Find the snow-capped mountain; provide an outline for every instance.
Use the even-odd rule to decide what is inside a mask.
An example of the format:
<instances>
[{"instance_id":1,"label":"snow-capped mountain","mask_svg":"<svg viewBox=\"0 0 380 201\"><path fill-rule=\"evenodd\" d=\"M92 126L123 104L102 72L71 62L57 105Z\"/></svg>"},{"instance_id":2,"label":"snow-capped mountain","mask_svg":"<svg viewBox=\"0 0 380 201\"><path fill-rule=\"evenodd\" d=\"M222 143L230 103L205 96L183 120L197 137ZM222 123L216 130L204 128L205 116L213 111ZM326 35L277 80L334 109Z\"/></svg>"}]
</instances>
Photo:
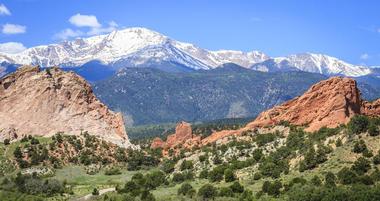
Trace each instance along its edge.
<instances>
[{"instance_id":1,"label":"snow-capped mountain","mask_svg":"<svg viewBox=\"0 0 380 201\"><path fill-rule=\"evenodd\" d=\"M0 53L0 62L5 62L15 64L31 64L45 66L53 66L57 65L64 66L80 66L90 61L97 60L109 65L118 64L120 67L123 63L134 66L139 66L153 61L158 62L170 62L185 66L194 69L207 69L214 68L222 64L232 62L247 67L255 63L263 61L270 58L264 54L256 51L245 53L238 51L210 51L194 46L194 45L173 40L157 32L149 30L145 28L129 28L122 30L114 31L108 34L62 42L62 43L43 46L32 47L20 53L12 54Z\"/></svg>"},{"instance_id":2,"label":"snow-capped mountain","mask_svg":"<svg viewBox=\"0 0 380 201\"><path fill-rule=\"evenodd\" d=\"M356 66L326 55L309 53L292 55L285 57L272 58L261 52L257 51L247 52L228 50L211 51L206 49L201 48L189 43L179 42L157 32L144 28L129 28L115 31L108 34L85 38L80 38L55 44L32 47L20 53L12 54L0 53L0 74L7 71L6 65L13 64L17 65L28 64L39 65L45 67L55 66L72 67L79 67L93 61L97 61L104 65L116 70L122 67L153 67L170 71L187 71L203 69L205 70L212 69L227 63L234 63L244 67L266 72L281 71L291 71L298 70L323 74L330 75L363 76L371 73L371 69L363 66Z\"/></svg>"},{"instance_id":3,"label":"snow-capped mountain","mask_svg":"<svg viewBox=\"0 0 380 201\"><path fill-rule=\"evenodd\" d=\"M322 74L327 75L342 75L355 77L367 75L372 72L370 68L363 66L359 66L353 65L333 57L321 54L304 53L302 54L296 54L285 57L279 57L267 60L263 62L255 64L251 67L253 69L267 72L286 71L298 70L303 71Z\"/></svg>"}]
</instances>

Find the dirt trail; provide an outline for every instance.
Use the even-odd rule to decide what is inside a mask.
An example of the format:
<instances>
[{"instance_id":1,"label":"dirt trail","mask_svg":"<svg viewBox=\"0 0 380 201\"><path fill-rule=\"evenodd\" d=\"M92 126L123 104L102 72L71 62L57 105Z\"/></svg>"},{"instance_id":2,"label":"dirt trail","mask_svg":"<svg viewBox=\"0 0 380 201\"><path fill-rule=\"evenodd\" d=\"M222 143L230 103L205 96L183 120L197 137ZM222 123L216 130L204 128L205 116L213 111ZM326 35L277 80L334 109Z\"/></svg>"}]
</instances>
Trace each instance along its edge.
<instances>
[{"instance_id":1,"label":"dirt trail","mask_svg":"<svg viewBox=\"0 0 380 201\"><path fill-rule=\"evenodd\" d=\"M88 194L84 196L79 198L74 199L71 201L84 201L89 200L94 197L95 197L95 196L91 194ZM116 190L114 187L112 188L103 189L99 190L99 195L105 194L105 193L114 191Z\"/></svg>"}]
</instances>

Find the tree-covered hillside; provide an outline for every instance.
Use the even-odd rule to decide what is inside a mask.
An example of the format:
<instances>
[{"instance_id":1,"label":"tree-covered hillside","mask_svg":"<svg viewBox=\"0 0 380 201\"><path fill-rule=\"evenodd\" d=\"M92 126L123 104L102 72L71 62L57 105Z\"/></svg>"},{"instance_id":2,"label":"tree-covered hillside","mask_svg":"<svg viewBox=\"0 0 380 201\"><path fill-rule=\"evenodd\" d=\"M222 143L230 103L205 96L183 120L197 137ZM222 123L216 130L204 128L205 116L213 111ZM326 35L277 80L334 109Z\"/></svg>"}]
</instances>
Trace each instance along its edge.
<instances>
[{"instance_id":1,"label":"tree-covered hillside","mask_svg":"<svg viewBox=\"0 0 380 201\"><path fill-rule=\"evenodd\" d=\"M288 72L264 73L243 68L234 64L228 64L213 70L182 73L171 73L149 68L126 68L110 78L94 83L94 91L98 97L115 111L121 111L124 115L127 126L136 125L166 123L175 123L179 121L195 122L229 118L254 117L262 111L271 107L300 95L312 85L319 81L328 78L322 75L303 72ZM378 90L361 80L358 85L366 99L373 99L379 95Z\"/></svg>"},{"instance_id":2,"label":"tree-covered hillside","mask_svg":"<svg viewBox=\"0 0 380 201\"><path fill-rule=\"evenodd\" d=\"M255 116L263 110L290 99L302 93L313 84L321 80L327 78L321 75L301 72L277 73L265 73L244 69L233 64L210 71L201 71L186 73L171 73L160 71L155 69L143 68L124 69L116 75L108 79L96 83L94 87L95 92L99 98L114 110L123 112L127 125L134 125L176 122L181 120L192 122L226 118L251 117Z\"/></svg>"}]
</instances>

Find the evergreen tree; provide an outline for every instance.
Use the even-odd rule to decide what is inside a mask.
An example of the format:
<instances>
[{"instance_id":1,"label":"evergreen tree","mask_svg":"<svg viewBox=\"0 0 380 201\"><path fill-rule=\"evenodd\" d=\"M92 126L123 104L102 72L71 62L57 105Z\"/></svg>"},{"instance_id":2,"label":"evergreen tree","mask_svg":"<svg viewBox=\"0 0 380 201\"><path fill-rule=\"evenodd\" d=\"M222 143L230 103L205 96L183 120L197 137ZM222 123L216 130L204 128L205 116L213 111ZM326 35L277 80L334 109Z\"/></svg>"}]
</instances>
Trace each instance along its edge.
<instances>
[{"instance_id":1,"label":"evergreen tree","mask_svg":"<svg viewBox=\"0 0 380 201\"><path fill-rule=\"evenodd\" d=\"M236 180L235 174L234 173L231 169L227 168L224 172L225 183L226 182L231 182Z\"/></svg>"}]
</instances>

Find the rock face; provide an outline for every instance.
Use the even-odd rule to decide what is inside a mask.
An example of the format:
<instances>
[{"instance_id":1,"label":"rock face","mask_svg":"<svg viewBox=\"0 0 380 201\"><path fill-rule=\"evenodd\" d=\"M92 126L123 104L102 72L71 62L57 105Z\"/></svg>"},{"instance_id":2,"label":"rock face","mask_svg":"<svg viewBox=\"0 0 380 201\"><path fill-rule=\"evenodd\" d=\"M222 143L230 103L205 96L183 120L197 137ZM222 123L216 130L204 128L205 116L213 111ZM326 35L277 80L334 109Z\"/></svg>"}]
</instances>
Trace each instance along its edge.
<instances>
[{"instance_id":1,"label":"rock face","mask_svg":"<svg viewBox=\"0 0 380 201\"><path fill-rule=\"evenodd\" d=\"M191 124L182 121L176 125L175 134L170 135L167 137L166 146L171 147L173 147L178 144L184 143L186 140L191 139L192 139L193 136L192 131Z\"/></svg>"},{"instance_id":2,"label":"rock face","mask_svg":"<svg viewBox=\"0 0 380 201\"><path fill-rule=\"evenodd\" d=\"M175 148L176 146L189 147L195 146L199 144L201 140L200 136L197 136L193 135L191 125L190 123L184 122L182 121L176 125L175 133L171 135L168 136L166 142L164 142L159 138L155 138L151 144L151 148L163 148L167 150L168 149Z\"/></svg>"},{"instance_id":3,"label":"rock face","mask_svg":"<svg viewBox=\"0 0 380 201\"><path fill-rule=\"evenodd\" d=\"M91 134L124 147L134 147L129 141L123 122L123 118L121 114L112 112L102 103L96 98L90 86L84 79L72 72L65 72L57 68L53 68L41 71L39 67L25 66L0 80L0 139L6 137L19 138L24 135L45 136L50 136L58 132L62 132L75 135L79 134L83 131L87 131Z\"/></svg>"},{"instance_id":4,"label":"rock face","mask_svg":"<svg viewBox=\"0 0 380 201\"><path fill-rule=\"evenodd\" d=\"M334 77L327 80L322 81L314 85L301 96L275 107L260 114L254 121L246 126L250 128L277 124L281 121L287 121L292 124L297 125L306 125L306 131L315 131L322 127L336 127L341 124L345 124L356 114L360 114L361 112L362 101L355 80L348 78Z\"/></svg>"},{"instance_id":5,"label":"rock face","mask_svg":"<svg viewBox=\"0 0 380 201\"><path fill-rule=\"evenodd\" d=\"M361 111L362 113L363 114L369 116L380 116L380 99L378 99L372 102L366 102L368 101L363 102Z\"/></svg>"},{"instance_id":6,"label":"rock face","mask_svg":"<svg viewBox=\"0 0 380 201\"><path fill-rule=\"evenodd\" d=\"M331 128L348 123L353 116L359 114L371 116L380 116L380 99L377 100L371 103L363 100L360 96L360 92L357 86L356 81L350 78L332 77L332 78L322 81L314 85L302 95L289 101L261 113L253 122L249 123L246 127L239 130L227 130L213 133L212 135L202 140L202 144L208 144L232 135L239 135L245 131L254 129L260 127L269 126L278 124L282 121L286 121L294 125L306 126L305 130L310 132L319 130L322 127L327 127Z\"/></svg>"},{"instance_id":7,"label":"rock face","mask_svg":"<svg viewBox=\"0 0 380 201\"><path fill-rule=\"evenodd\" d=\"M165 143L161 138L157 137L155 138L154 138L151 144L151 148L154 149L160 148L164 148L165 144Z\"/></svg>"}]
</instances>

